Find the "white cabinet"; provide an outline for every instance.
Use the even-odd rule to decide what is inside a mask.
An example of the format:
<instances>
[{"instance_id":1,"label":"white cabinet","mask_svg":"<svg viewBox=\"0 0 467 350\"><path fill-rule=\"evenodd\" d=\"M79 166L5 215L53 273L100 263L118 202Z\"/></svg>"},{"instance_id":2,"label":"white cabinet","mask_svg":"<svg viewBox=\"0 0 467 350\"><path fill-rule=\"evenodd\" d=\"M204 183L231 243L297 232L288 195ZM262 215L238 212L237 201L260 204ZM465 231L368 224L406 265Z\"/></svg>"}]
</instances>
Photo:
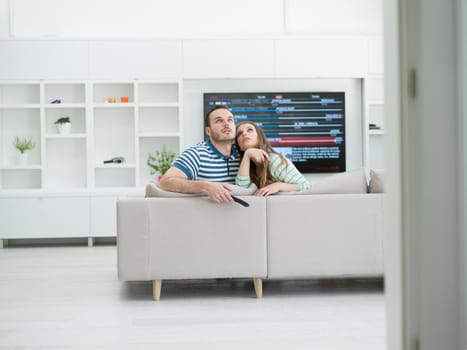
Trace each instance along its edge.
<instances>
[{"instance_id":1,"label":"white cabinet","mask_svg":"<svg viewBox=\"0 0 467 350\"><path fill-rule=\"evenodd\" d=\"M41 181L42 159L41 119L40 90L40 85L34 82L16 83L8 83L0 85L0 188L5 189L32 188L39 188L43 185ZM33 149L24 153L27 155L27 161L20 161L20 153L14 146L15 136L24 139L30 139L36 145Z\"/></svg>"},{"instance_id":2,"label":"white cabinet","mask_svg":"<svg viewBox=\"0 0 467 350\"><path fill-rule=\"evenodd\" d=\"M0 239L5 238L35 238L58 237L85 237L89 236L90 215L89 214L89 198L85 197L69 197L65 198L61 197L20 197L18 198L0 198Z\"/></svg>"},{"instance_id":3,"label":"white cabinet","mask_svg":"<svg viewBox=\"0 0 467 350\"><path fill-rule=\"evenodd\" d=\"M150 170L146 164L149 153L159 149L165 148L178 154L180 150L181 138L181 102L181 84L176 81L137 81L133 82L95 82L92 87L92 91L93 151L94 155L93 164L93 186L97 188L120 187L138 187L143 186L151 179ZM119 158L124 161L120 163L106 163L114 158Z\"/></svg>"},{"instance_id":4,"label":"white cabinet","mask_svg":"<svg viewBox=\"0 0 467 350\"><path fill-rule=\"evenodd\" d=\"M181 118L181 84L178 80L162 81L45 81L0 82L0 191L1 211L0 238L35 237L71 237L115 235L115 196L136 190L142 195L144 186L155 177L146 163L149 153L165 148L178 154L180 150L182 125ZM16 136L32 140L36 146L28 153L27 163L20 163L17 150L13 143ZM56 122L63 117L71 119L71 130L64 134L59 132ZM50 197L50 193L58 194L62 201ZM108 197L98 197L103 190ZM117 158L123 162L107 162ZM73 193L83 196L75 199Z\"/></svg>"},{"instance_id":5,"label":"white cabinet","mask_svg":"<svg viewBox=\"0 0 467 350\"><path fill-rule=\"evenodd\" d=\"M37 189L56 190L114 188L130 188L143 186L151 179L150 170L146 164L148 153L164 148L179 153L181 141L181 85L179 81L54 81L0 82L0 190L24 190ZM28 162L21 165L13 141L16 136L32 140L36 146L28 152ZM71 131L65 134L59 133L56 121L66 117L71 120ZM124 159L121 163L106 163L115 158Z\"/></svg>"},{"instance_id":6,"label":"white cabinet","mask_svg":"<svg viewBox=\"0 0 467 350\"><path fill-rule=\"evenodd\" d=\"M364 135L364 164L367 170L378 168L383 169L384 167L384 79L380 76L373 76L365 78L364 82L364 126L365 130Z\"/></svg>"},{"instance_id":7,"label":"white cabinet","mask_svg":"<svg viewBox=\"0 0 467 350\"><path fill-rule=\"evenodd\" d=\"M88 134L88 129L86 117L86 82L45 82L40 85L44 89L42 102L44 121L44 175L43 188L50 189L86 188L88 184L86 154ZM69 133L61 134L55 121L66 117L71 120L71 127Z\"/></svg>"},{"instance_id":8,"label":"white cabinet","mask_svg":"<svg viewBox=\"0 0 467 350\"><path fill-rule=\"evenodd\" d=\"M116 236L116 196L97 196L92 198L91 199L90 205L91 221L90 236L94 237L111 236Z\"/></svg>"}]
</instances>

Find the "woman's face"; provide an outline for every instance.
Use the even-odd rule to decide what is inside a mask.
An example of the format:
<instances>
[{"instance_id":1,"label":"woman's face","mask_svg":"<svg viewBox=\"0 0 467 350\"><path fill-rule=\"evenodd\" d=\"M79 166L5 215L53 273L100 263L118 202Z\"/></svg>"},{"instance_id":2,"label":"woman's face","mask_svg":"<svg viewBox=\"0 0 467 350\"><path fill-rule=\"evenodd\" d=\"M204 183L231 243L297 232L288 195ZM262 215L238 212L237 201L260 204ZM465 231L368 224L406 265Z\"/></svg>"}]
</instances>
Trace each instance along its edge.
<instances>
[{"instance_id":1,"label":"woman's face","mask_svg":"<svg viewBox=\"0 0 467 350\"><path fill-rule=\"evenodd\" d=\"M237 128L236 135L236 137L237 143L240 149L240 150L244 151L248 149L248 148L257 147L258 143L258 134L255 128L252 124L246 123L241 125Z\"/></svg>"}]
</instances>

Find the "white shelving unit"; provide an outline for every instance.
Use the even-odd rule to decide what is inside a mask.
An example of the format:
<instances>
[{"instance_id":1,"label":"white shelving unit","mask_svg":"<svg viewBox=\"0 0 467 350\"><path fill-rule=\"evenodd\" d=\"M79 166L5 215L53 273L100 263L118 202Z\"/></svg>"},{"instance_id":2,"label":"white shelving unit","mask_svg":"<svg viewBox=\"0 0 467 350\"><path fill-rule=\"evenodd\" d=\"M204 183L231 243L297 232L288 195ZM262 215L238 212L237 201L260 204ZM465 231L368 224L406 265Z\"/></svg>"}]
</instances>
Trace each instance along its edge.
<instances>
[{"instance_id":1,"label":"white shelving unit","mask_svg":"<svg viewBox=\"0 0 467 350\"><path fill-rule=\"evenodd\" d=\"M384 169L384 81L382 76L373 75L364 79L364 124L364 165L368 172L371 169L377 168ZM375 124L379 129L370 129L370 124Z\"/></svg>"},{"instance_id":2,"label":"white shelving unit","mask_svg":"<svg viewBox=\"0 0 467 350\"><path fill-rule=\"evenodd\" d=\"M31 81L27 82L0 82L0 147L1 153L0 166L1 190L17 189L70 190L68 189L131 188L143 187L151 178L150 171L146 164L148 154L164 147L179 154L181 141L181 85L179 81ZM29 163L25 166L19 166L13 140L15 136L32 138L36 145L29 155ZM71 117L72 125L71 133L66 135L59 134L54 121L65 116ZM119 164L104 164L104 161L115 157L123 157L125 161ZM126 97L128 102L121 102L121 97ZM51 103L59 99L61 103Z\"/></svg>"},{"instance_id":3,"label":"white shelving unit","mask_svg":"<svg viewBox=\"0 0 467 350\"><path fill-rule=\"evenodd\" d=\"M19 83L11 82L6 82L0 86L0 128L1 132L0 145L0 189L19 189L21 188L32 189L42 188L41 174L42 172L42 161L41 122L41 92L40 85L36 82L31 81ZM14 148L13 141L16 136L23 138L32 139L35 144L35 148L28 153L28 165L20 165L19 160L19 152Z\"/></svg>"},{"instance_id":4,"label":"white shelving unit","mask_svg":"<svg viewBox=\"0 0 467 350\"><path fill-rule=\"evenodd\" d=\"M64 208L76 206L90 213L88 228L68 233L71 237L115 236L115 199L120 195L142 195L146 184L155 177L146 164L148 154L162 148L179 153L181 142L181 104L182 88L179 80L161 81L42 81L0 81L0 205L5 215L22 204L34 203L34 210L45 213L46 199L60 197ZM37 224L32 232L27 224L21 229L13 228L3 216L0 220L0 239L50 237L49 230L43 225L47 222L35 215L31 218ZM12 144L15 136L34 139L35 147L29 154L28 164L20 166L17 158L19 153ZM65 116L70 117L72 123L71 132L65 135L59 133L54 121ZM124 163L104 164L104 161L116 157L124 157ZM83 229L83 223L75 224ZM61 103L51 103L57 100Z\"/></svg>"}]
</instances>

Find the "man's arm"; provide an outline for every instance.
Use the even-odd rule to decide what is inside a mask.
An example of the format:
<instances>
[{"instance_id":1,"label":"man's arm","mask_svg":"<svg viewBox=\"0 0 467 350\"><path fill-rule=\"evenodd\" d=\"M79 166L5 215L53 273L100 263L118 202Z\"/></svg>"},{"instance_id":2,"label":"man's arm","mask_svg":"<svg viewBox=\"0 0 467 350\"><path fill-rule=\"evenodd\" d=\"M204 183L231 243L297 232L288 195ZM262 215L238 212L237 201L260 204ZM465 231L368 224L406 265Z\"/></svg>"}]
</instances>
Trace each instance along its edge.
<instances>
[{"instance_id":1,"label":"man's arm","mask_svg":"<svg viewBox=\"0 0 467 350\"><path fill-rule=\"evenodd\" d=\"M214 201L219 203L222 202L234 202L230 194L231 188L228 184L212 182L211 181L193 180L189 180L185 173L176 167L171 167L164 175L161 179L159 185L163 190L182 193L205 193Z\"/></svg>"}]
</instances>

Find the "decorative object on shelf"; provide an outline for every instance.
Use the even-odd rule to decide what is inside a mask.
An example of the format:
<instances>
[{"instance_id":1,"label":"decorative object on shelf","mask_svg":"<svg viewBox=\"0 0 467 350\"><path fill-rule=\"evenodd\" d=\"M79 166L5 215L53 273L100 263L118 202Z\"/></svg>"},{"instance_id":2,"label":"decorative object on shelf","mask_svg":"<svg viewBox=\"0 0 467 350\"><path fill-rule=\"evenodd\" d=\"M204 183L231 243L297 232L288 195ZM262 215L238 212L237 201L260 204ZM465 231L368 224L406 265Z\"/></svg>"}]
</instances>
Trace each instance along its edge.
<instances>
[{"instance_id":1,"label":"decorative object on shelf","mask_svg":"<svg viewBox=\"0 0 467 350\"><path fill-rule=\"evenodd\" d=\"M172 165L173 161L175 160L176 154L175 152L167 151L164 146L161 151L156 150L154 154L149 153L147 161L147 165L152 169L150 174L156 174L156 173L160 174L158 181L163 176Z\"/></svg>"},{"instance_id":2,"label":"decorative object on shelf","mask_svg":"<svg viewBox=\"0 0 467 350\"><path fill-rule=\"evenodd\" d=\"M61 102L61 100L60 99L56 99L50 102L52 104L60 104Z\"/></svg>"},{"instance_id":3,"label":"decorative object on shelf","mask_svg":"<svg viewBox=\"0 0 467 350\"><path fill-rule=\"evenodd\" d=\"M110 97L106 99L105 102L106 103L116 103L116 98L114 97Z\"/></svg>"},{"instance_id":4,"label":"decorative object on shelf","mask_svg":"<svg viewBox=\"0 0 467 350\"><path fill-rule=\"evenodd\" d=\"M16 149L20 151L18 158L18 165L23 166L27 164L28 159L28 155L27 150L32 150L35 146L35 145L32 139L23 138L19 138L17 135L14 140L14 145Z\"/></svg>"},{"instance_id":5,"label":"decorative object on shelf","mask_svg":"<svg viewBox=\"0 0 467 350\"><path fill-rule=\"evenodd\" d=\"M58 126L58 130L59 134L61 134L65 135L70 134L71 128L71 121L69 117L67 116L57 119L54 123Z\"/></svg>"},{"instance_id":6,"label":"decorative object on shelf","mask_svg":"<svg viewBox=\"0 0 467 350\"><path fill-rule=\"evenodd\" d=\"M125 162L125 158L123 157L113 157L112 159L108 160L104 160L103 163L105 164L114 163L118 164L123 163Z\"/></svg>"},{"instance_id":7,"label":"decorative object on shelf","mask_svg":"<svg viewBox=\"0 0 467 350\"><path fill-rule=\"evenodd\" d=\"M123 96L120 98L122 104L123 103L128 103L129 101L129 97L125 96Z\"/></svg>"},{"instance_id":8,"label":"decorative object on shelf","mask_svg":"<svg viewBox=\"0 0 467 350\"><path fill-rule=\"evenodd\" d=\"M369 125L369 129L372 130L380 130L381 128L382 127L375 124L371 123Z\"/></svg>"}]
</instances>

